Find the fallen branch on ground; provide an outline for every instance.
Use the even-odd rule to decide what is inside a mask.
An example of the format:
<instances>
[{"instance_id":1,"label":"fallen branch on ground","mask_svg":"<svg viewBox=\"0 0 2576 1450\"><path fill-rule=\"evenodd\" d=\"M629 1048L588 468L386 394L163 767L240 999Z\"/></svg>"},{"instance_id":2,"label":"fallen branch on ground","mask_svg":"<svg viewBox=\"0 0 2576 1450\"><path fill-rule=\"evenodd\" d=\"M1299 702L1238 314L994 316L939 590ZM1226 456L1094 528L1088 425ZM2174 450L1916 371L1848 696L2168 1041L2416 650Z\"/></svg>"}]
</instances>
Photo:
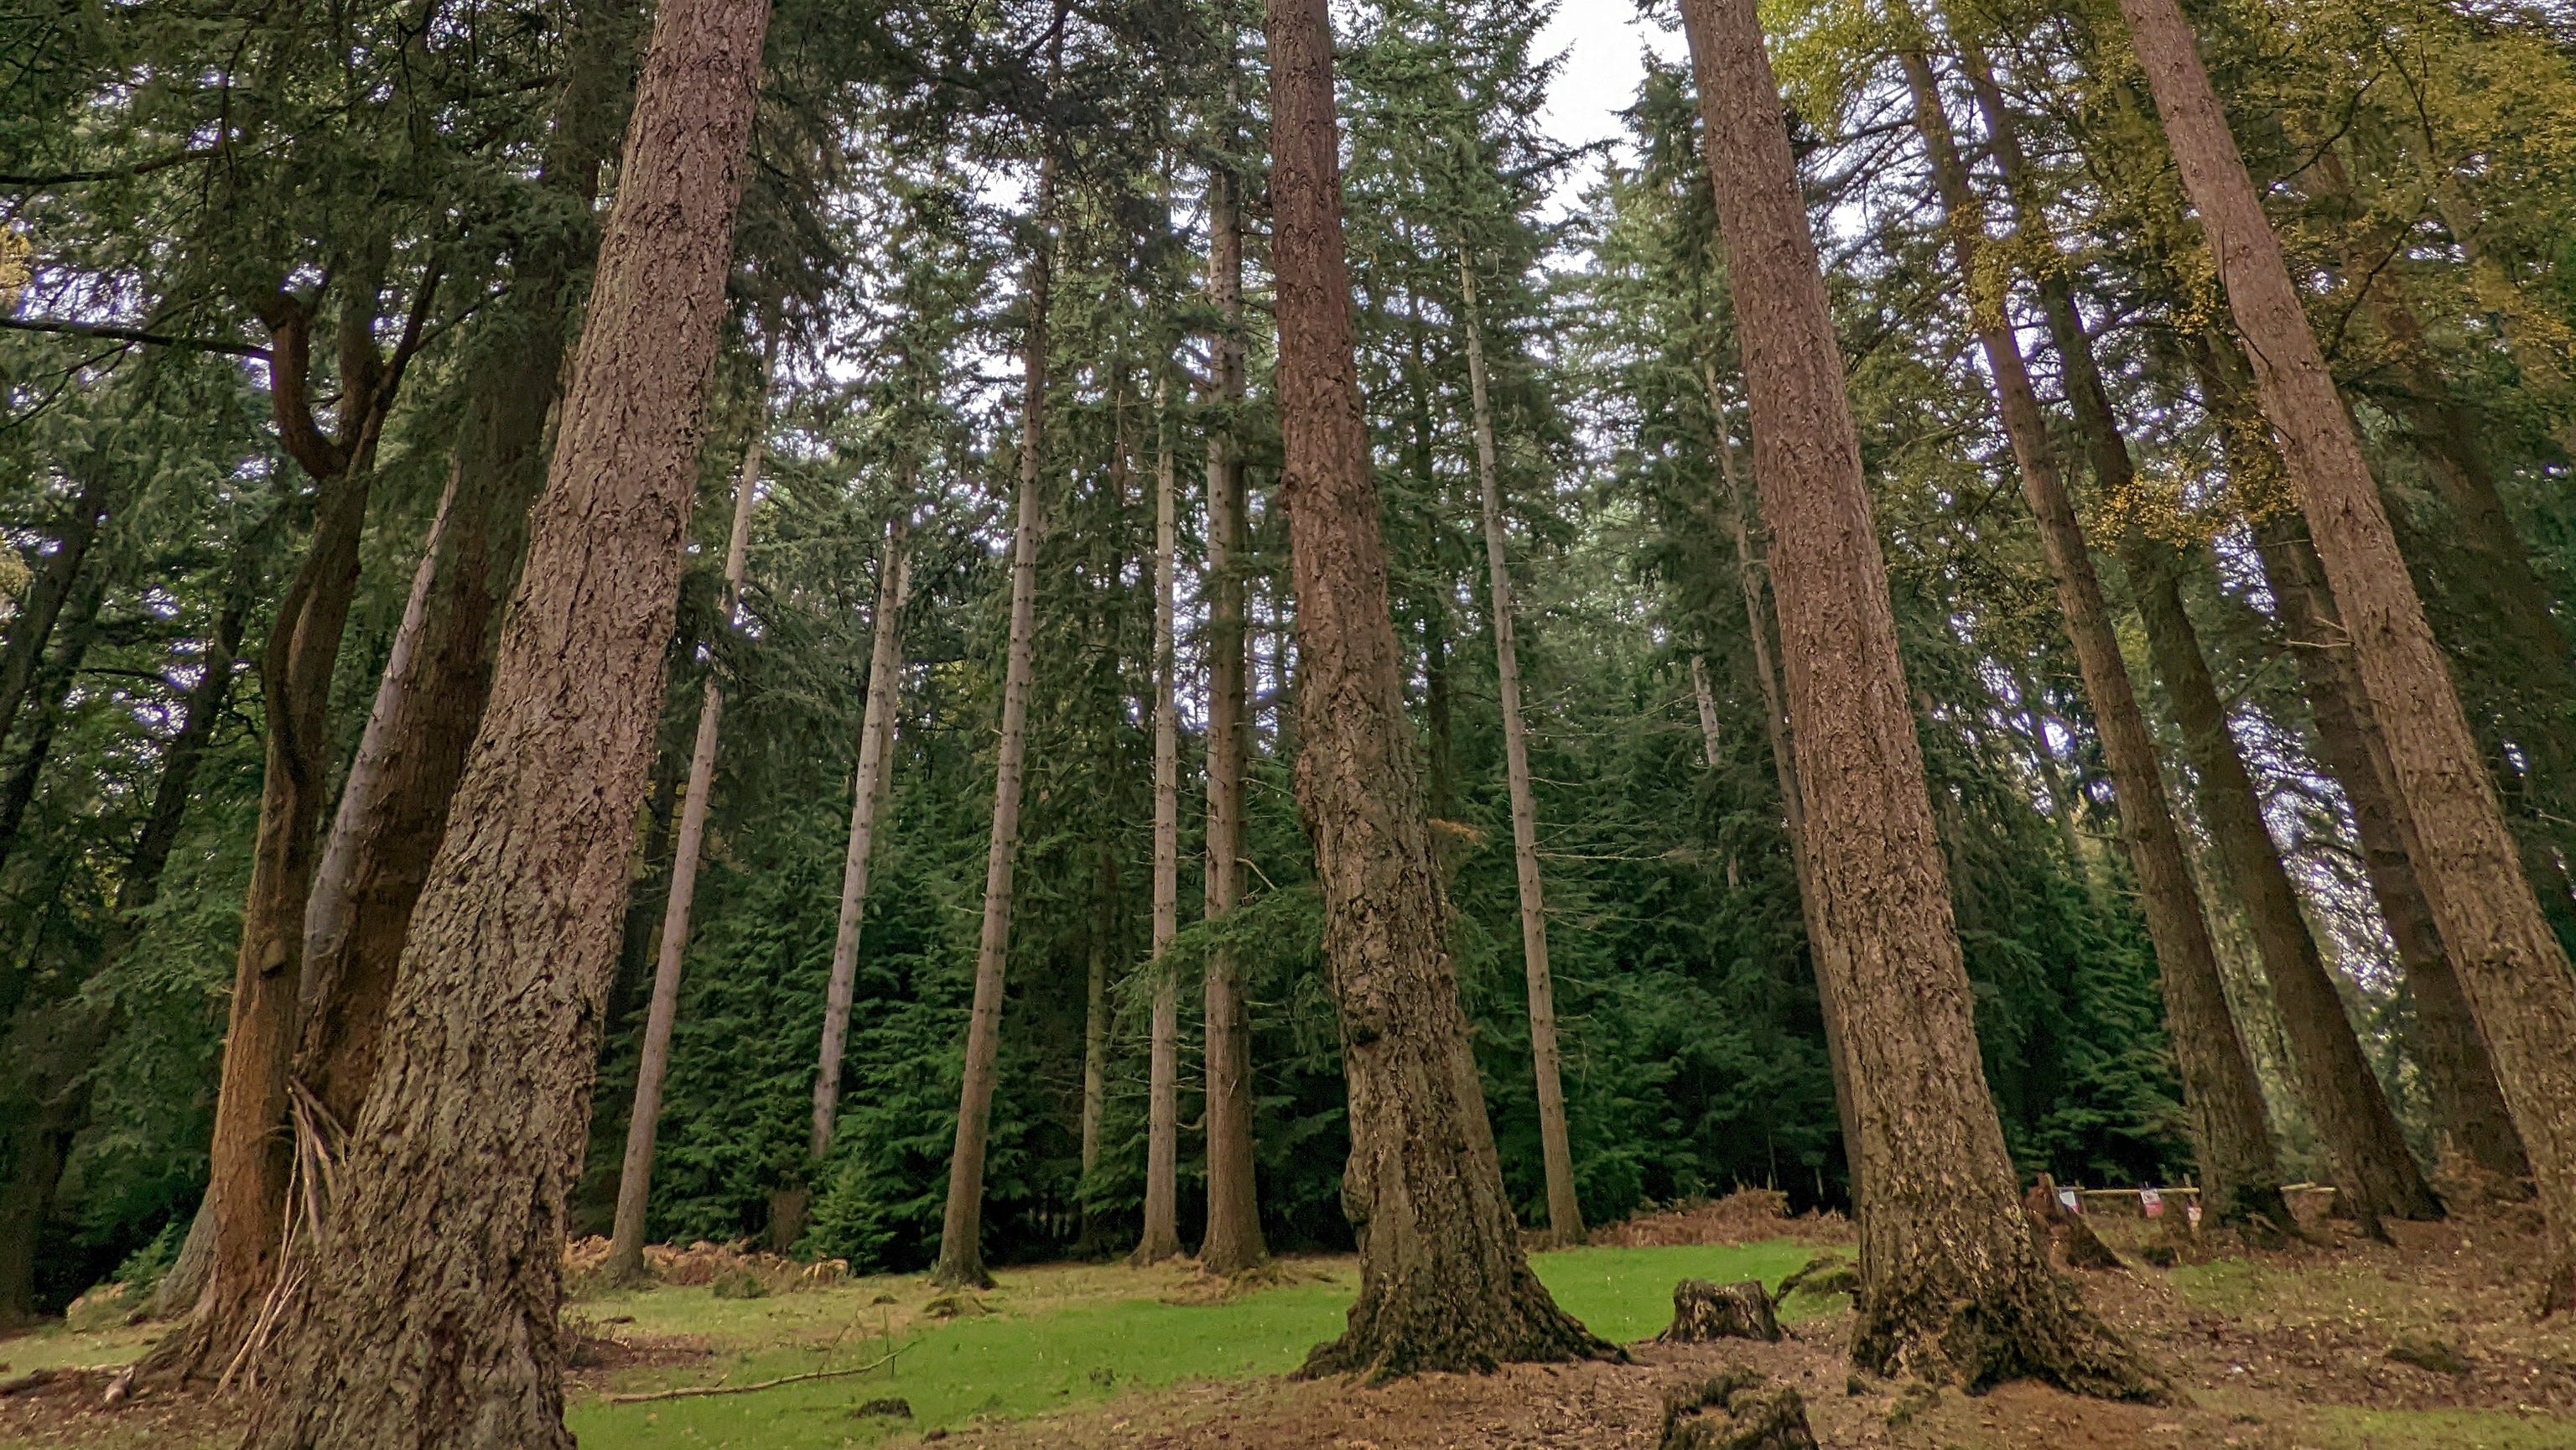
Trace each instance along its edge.
<instances>
[{"instance_id":1,"label":"fallen branch on ground","mask_svg":"<svg viewBox=\"0 0 2576 1450\"><path fill-rule=\"evenodd\" d=\"M866 1365L845 1369L808 1372L750 1384L687 1387L651 1392L610 1395L603 1397L603 1403L620 1404L756 1392L795 1383L862 1375L891 1364L907 1345L898 1347L883 1357Z\"/></svg>"}]
</instances>

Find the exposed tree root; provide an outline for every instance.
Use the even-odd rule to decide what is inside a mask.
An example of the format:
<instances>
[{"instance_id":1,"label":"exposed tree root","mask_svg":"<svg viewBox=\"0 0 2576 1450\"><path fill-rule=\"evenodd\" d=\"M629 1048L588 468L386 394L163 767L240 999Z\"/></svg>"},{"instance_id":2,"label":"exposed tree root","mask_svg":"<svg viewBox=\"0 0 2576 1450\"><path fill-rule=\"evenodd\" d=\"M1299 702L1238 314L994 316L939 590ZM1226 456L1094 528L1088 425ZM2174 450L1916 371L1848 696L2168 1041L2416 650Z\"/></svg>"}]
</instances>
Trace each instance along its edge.
<instances>
[{"instance_id":1,"label":"exposed tree root","mask_svg":"<svg viewBox=\"0 0 2576 1450\"><path fill-rule=\"evenodd\" d=\"M1937 1273L1937 1262L1905 1264L1864 1301L1851 1348L1855 1365L1880 1375L1955 1384L1972 1393L2009 1379L2033 1378L2091 1397L2161 1403L2169 1397L2169 1389L2123 1339L2085 1308L2074 1288L2040 1263L2000 1267L1979 1283L1960 1282L1958 1275Z\"/></svg>"},{"instance_id":2,"label":"exposed tree root","mask_svg":"<svg viewBox=\"0 0 2576 1450\"><path fill-rule=\"evenodd\" d=\"M1367 1284L1350 1311L1348 1330L1339 1338L1316 1347L1293 1377L1303 1380L1355 1373L1373 1385L1424 1372L1490 1373L1501 1364L1515 1362L1568 1362L1592 1359L1626 1360L1625 1351L1597 1336L1559 1308L1524 1265L1515 1265L1507 1291L1490 1298L1467 1286L1423 1283Z\"/></svg>"}]
</instances>

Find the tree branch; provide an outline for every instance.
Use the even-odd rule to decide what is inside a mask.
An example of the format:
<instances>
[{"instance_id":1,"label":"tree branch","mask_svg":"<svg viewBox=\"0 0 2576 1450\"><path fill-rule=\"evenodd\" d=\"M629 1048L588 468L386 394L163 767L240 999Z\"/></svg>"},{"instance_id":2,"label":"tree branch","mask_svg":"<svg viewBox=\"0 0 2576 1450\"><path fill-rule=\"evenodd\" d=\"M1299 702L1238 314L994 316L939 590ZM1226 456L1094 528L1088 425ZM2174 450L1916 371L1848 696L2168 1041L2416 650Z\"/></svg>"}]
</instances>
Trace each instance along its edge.
<instances>
[{"instance_id":1,"label":"tree branch","mask_svg":"<svg viewBox=\"0 0 2576 1450\"><path fill-rule=\"evenodd\" d=\"M119 327L57 320L0 318L0 328L40 332L233 355L266 361L272 359L269 349L223 339L196 338L166 335Z\"/></svg>"}]
</instances>

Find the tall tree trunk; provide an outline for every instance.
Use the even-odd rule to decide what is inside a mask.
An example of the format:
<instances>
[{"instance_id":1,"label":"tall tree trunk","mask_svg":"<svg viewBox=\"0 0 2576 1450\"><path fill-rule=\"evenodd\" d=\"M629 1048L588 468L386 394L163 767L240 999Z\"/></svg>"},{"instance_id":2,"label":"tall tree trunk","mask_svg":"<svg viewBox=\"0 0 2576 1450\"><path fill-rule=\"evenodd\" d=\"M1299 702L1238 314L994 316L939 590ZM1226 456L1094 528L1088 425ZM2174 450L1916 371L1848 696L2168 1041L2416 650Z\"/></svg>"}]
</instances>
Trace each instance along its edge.
<instances>
[{"instance_id":1,"label":"tall tree trunk","mask_svg":"<svg viewBox=\"0 0 2576 1450\"><path fill-rule=\"evenodd\" d=\"M489 694L500 604L514 585L526 542L527 510L542 482L545 424L560 391L563 352L581 272L595 253L595 232L575 226L545 229L524 240L491 356L480 369L453 452L450 476L304 907L303 1021L294 1072L336 1128L353 1122L372 1077L404 935L447 822L447 812ZM575 216L588 217L615 140L612 123L629 87L628 0L595 0L581 8L542 166L542 184Z\"/></svg>"},{"instance_id":2,"label":"tall tree trunk","mask_svg":"<svg viewBox=\"0 0 2576 1450\"><path fill-rule=\"evenodd\" d=\"M2415 1008L2408 1046L2427 1082L2439 1124L2451 1143L2482 1168L2510 1179L2528 1175L2529 1167L2462 988L2412 863L2419 846L2389 782L2385 753L2355 675L2340 618L2306 538L2285 518L2258 522L2254 537L2284 635L2306 687L2322 762L2340 785L2353 812L2365 868Z\"/></svg>"},{"instance_id":3,"label":"tall tree trunk","mask_svg":"<svg viewBox=\"0 0 2576 1450\"><path fill-rule=\"evenodd\" d=\"M36 711L17 767L0 790L0 863L6 863L16 844L27 811L33 803L81 666L98 635L98 614L107 596L106 580L95 576L83 581L63 615L59 646L41 667L31 693Z\"/></svg>"},{"instance_id":4,"label":"tall tree trunk","mask_svg":"<svg viewBox=\"0 0 2576 1450\"><path fill-rule=\"evenodd\" d=\"M1721 764L1721 738L1714 696L1704 654L1694 653L1691 658L1691 673L1698 720L1702 733L1705 764L1713 770Z\"/></svg>"},{"instance_id":5,"label":"tall tree trunk","mask_svg":"<svg viewBox=\"0 0 2576 1450\"><path fill-rule=\"evenodd\" d=\"M1505 525L1499 490L1497 447L1473 268L1462 254L1460 266L1484 543L1486 547L1525 966L1528 1017L1534 1068L1550 1236L1559 1246L1583 1243L1585 1233L1575 1187L1562 1086L1532 788L1522 708Z\"/></svg>"},{"instance_id":6,"label":"tall tree trunk","mask_svg":"<svg viewBox=\"0 0 2576 1450\"><path fill-rule=\"evenodd\" d=\"M1978 337L1997 389L2000 410L2101 739L2157 965L2168 1029L2182 1080L2206 1209L2222 1222L2291 1226L2257 1076L2231 1015L2209 927L2160 770L2156 747L2136 697L2090 554L2000 292L1976 291L1971 300ZM1919 126L1931 154L1960 276L1977 289L1985 228L1925 54L1911 49L1903 56ZM2097 481L2108 496L2123 496L2131 485L2130 460L2069 297L2061 291L2045 305ZM2016 143L1999 114L1988 117L2016 199L2017 228L2033 243L2055 244L2020 205L2023 181Z\"/></svg>"},{"instance_id":7,"label":"tall tree trunk","mask_svg":"<svg viewBox=\"0 0 2576 1450\"><path fill-rule=\"evenodd\" d=\"M5 645L0 645L0 740L6 740L34 683L59 615L83 572L93 543L116 501L118 472L103 461L93 461L93 472L87 477L53 533L54 547L33 574L9 624Z\"/></svg>"},{"instance_id":8,"label":"tall tree trunk","mask_svg":"<svg viewBox=\"0 0 2576 1450\"><path fill-rule=\"evenodd\" d=\"M654 977L623 1158L609 1254L603 1270L613 1280L642 1278L651 1174L680 986L711 797L723 706L720 651L711 651L683 800ZM719 615L726 630L736 626L751 527L757 501L769 421L767 392L774 370L774 335L764 360L762 398L748 450L739 473L724 568Z\"/></svg>"},{"instance_id":9,"label":"tall tree trunk","mask_svg":"<svg viewBox=\"0 0 2576 1450\"><path fill-rule=\"evenodd\" d=\"M1003 696L980 937L957 1123L939 1252L931 1273L932 1282L950 1288L990 1286L981 1246L981 1214L992 1097L995 1089L1026 747L1027 718L1033 686L1036 576L1035 562L1042 517L1042 474L1048 406L1054 164L1051 156L1042 162L1037 201L1038 235L1030 261L1023 303L1026 323L1017 509Z\"/></svg>"},{"instance_id":10,"label":"tall tree trunk","mask_svg":"<svg viewBox=\"0 0 2576 1450\"><path fill-rule=\"evenodd\" d=\"M2254 365L2259 393L2353 644L2364 686L2385 737L2399 792L2425 850L2416 862L2444 939L2457 952L2465 987L2533 1167L2550 1233L2541 1299L2551 1309L2576 1309L2576 974L2540 911L2346 413L2311 332L2297 291L2175 0L2120 0L2135 47Z\"/></svg>"},{"instance_id":11,"label":"tall tree trunk","mask_svg":"<svg viewBox=\"0 0 2576 1450\"><path fill-rule=\"evenodd\" d=\"M1247 485L1243 457L1234 429L1246 396L1241 178L1221 165L1210 174L1208 298L1219 322L1211 341L1215 391L1223 411L1209 434L1206 476L1208 715L1205 768L1207 805L1203 913L1212 922L1232 912L1241 898L1246 773L1251 747L1246 579L1249 557ZM1240 964L1230 947L1212 949L1203 978L1206 1225L1198 1259L1205 1272L1231 1276L1266 1259L1256 1186L1249 1006ZM1228 124L1232 126L1238 85L1229 35Z\"/></svg>"},{"instance_id":12,"label":"tall tree trunk","mask_svg":"<svg viewBox=\"0 0 2576 1450\"><path fill-rule=\"evenodd\" d=\"M1289 530L1297 605L1302 746L1296 763L1297 795L1313 842L1324 907L1327 974L1339 1010L1352 1142L1342 1198L1359 1240L1361 1283L1345 1335L1310 1354L1301 1374L1361 1372L1378 1379L1426 1370L1485 1370L1502 1361L1564 1360L1616 1353L1559 1308L1526 1265L1496 1154L1446 939L1449 918L1422 809L1421 773L1388 599L1379 510L1356 382L1327 0L1268 0L1267 28L1273 97L1272 184L1283 463L1280 494Z\"/></svg>"},{"instance_id":13,"label":"tall tree trunk","mask_svg":"<svg viewBox=\"0 0 2576 1450\"><path fill-rule=\"evenodd\" d=\"M2141 1362L2053 1273L2031 1233L1984 1076L1941 852L1897 645L1895 623L1821 276L1754 0L1686 0L1683 8L1750 395L1756 478L1773 541L1769 569L1776 594L1828 990L1841 1008L1859 1136L1862 1296L1852 1355L1864 1367L1971 1385L2031 1374L2082 1392L2136 1396L2153 1385Z\"/></svg>"},{"instance_id":14,"label":"tall tree trunk","mask_svg":"<svg viewBox=\"0 0 2576 1450\"><path fill-rule=\"evenodd\" d=\"M1150 953L1156 975L1149 1030L1148 1144L1141 1239L1130 1260L1142 1266L1182 1253L1177 1227L1178 1079L1178 985L1164 960L1178 927L1179 733L1176 700L1176 464L1160 387L1156 411L1155 540L1154 569L1155 604L1152 726L1154 747L1153 862Z\"/></svg>"},{"instance_id":15,"label":"tall tree trunk","mask_svg":"<svg viewBox=\"0 0 2576 1450\"><path fill-rule=\"evenodd\" d=\"M600 1011L613 965L669 640L768 9L760 0L666 0L657 13L544 496L533 513L528 561L505 625L490 699L428 885L414 913L377 1075L350 1140L336 1225L280 1322L288 1328L246 1443L255 1450L374 1450L395 1425L406 1445L571 1450L563 1419L562 1369L570 1346L559 1321L565 1196L585 1148Z\"/></svg>"},{"instance_id":16,"label":"tall tree trunk","mask_svg":"<svg viewBox=\"0 0 2576 1450\"><path fill-rule=\"evenodd\" d=\"M858 941L863 920L875 834L888 790L902 659L901 612L908 592L909 560L904 548L907 521L900 511L890 520L874 606L869 680L834 946L829 971L812 1121L811 1154L818 1163L828 1155L833 1138L856 974Z\"/></svg>"},{"instance_id":17,"label":"tall tree trunk","mask_svg":"<svg viewBox=\"0 0 2576 1450\"><path fill-rule=\"evenodd\" d=\"M2281 1017L2301 1104L2335 1167L2339 1206L2379 1237L2381 1218L2428 1219L2441 1217L2441 1205L2427 1186L2358 1041L2278 853L2178 588L2179 562L2168 548L2133 534L2122 546L2152 657L2162 679L2198 783L2199 813L2245 911L2247 924Z\"/></svg>"}]
</instances>

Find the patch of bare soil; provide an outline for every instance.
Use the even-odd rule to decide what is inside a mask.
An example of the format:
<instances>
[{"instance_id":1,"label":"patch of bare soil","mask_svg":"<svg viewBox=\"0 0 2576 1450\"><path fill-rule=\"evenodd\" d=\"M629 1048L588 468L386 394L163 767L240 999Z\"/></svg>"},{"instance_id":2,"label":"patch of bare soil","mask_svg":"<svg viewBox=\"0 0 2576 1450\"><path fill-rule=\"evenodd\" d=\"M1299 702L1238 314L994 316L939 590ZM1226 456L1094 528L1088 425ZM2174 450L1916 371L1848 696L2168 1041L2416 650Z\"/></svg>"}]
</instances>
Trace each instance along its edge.
<instances>
[{"instance_id":1,"label":"patch of bare soil","mask_svg":"<svg viewBox=\"0 0 2576 1450\"><path fill-rule=\"evenodd\" d=\"M1590 1231L1588 1243L1604 1247L1647 1247L1750 1244L1785 1240L1811 1246L1847 1245L1855 1241L1853 1225L1839 1212L1789 1216L1786 1195L1772 1190L1740 1188L1722 1198L1685 1203L1643 1213Z\"/></svg>"},{"instance_id":2,"label":"patch of bare soil","mask_svg":"<svg viewBox=\"0 0 2576 1450\"><path fill-rule=\"evenodd\" d=\"M246 1426L249 1401L240 1395L218 1398L202 1385L179 1389L128 1385L115 1405L108 1404L108 1390L123 1372L119 1369L67 1369L44 1374L15 1377L0 1384L0 1446L43 1446L53 1450L123 1450L127 1447L166 1447L170 1450L235 1441Z\"/></svg>"},{"instance_id":3,"label":"patch of bare soil","mask_svg":"<svg viewBox=\"0 0 2576 1450\"><path fill-rule=\"evenodd\" d=\"M576 1313L566 1315L563 1326L573 1341L566 1376L567 1398L583 1392L603 1391L611 1375L628 1370L695 1364L713 1357L711 1341L701 1337L640 1334L633 1329L633 1319L621 1315L596 1320Z\"/></svg>"}]
</instances>

